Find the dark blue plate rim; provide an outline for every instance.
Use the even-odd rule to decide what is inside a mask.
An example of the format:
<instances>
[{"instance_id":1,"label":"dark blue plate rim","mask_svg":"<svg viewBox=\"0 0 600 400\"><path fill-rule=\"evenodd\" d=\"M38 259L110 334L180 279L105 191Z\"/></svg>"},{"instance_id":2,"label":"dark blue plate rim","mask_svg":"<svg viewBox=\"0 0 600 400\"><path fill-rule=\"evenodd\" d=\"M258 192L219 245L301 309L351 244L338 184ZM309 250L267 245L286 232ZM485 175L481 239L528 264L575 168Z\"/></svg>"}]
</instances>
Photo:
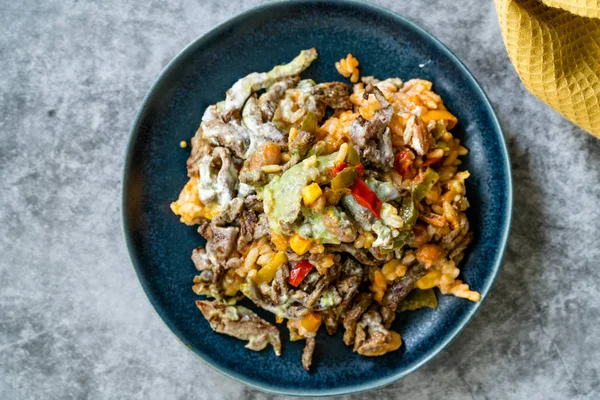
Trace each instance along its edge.
<instances>
[{"instance_id":1,"label":"dark blue plate rim","mask_svg":"<svg viewBox=\"0 0 600 400\"><path fill-rule=\"evenodd\" d=\"M282 395L305 396L331 396L357 393L386 386L415 371L430 361L444 350L460 333L472 319L485 300L496 278L504 257L512 221L513 205L513 188L510 158L503 132L500 124L489 99L473 75L458 57L433 35L412 21L388 9L374 4L356 0L337 0L336 3L370 8L408 25L432 42L442 54L443 53L455 62L473 84L490 114L501 149L507 181L506 192L507 204L502 235L500 245L501 249L492 265L491 277L480 291L481 299L472 309L433 350L420 361L406 369L386 378L376 379L360 384L334 389L322 389L286 390L274 389L264 382L256 381L233 370L212 364L203 354L187 346L175 332L176 328L163 315L146 282L141 279L141 268L136 258L130 234L131 228L127 221L127 206L129 174L132 158L132 147L137 138L141 119L149 107L148 102L156 89L166 78L171 69L178 64L183 56L209 39L234 26L248 15L275 5L285 3L311 3L315 0L273 0L244 11L225 21L193 40L171 60L161 72L142 101L142 105L137 113L129 135L124 157L125 161L122 174L121 223L122 234L133 266L143 289L149 301L161 319L186 348L201 359L205 363L219 372L248 386L265 392Z\"/></svg>"}]
</instances>

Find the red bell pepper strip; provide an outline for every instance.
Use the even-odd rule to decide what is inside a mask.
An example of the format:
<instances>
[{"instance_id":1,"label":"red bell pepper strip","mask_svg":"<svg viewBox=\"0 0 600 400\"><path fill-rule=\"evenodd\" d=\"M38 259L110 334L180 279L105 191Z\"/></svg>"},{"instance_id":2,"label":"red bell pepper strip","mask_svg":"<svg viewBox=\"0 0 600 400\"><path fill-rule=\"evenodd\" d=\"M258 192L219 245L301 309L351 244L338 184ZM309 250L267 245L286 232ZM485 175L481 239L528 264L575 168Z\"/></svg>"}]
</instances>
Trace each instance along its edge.
<instances>
[{"instance_id":1,"label":"red bell pepper strip","mask_svg":"<svg viewBox=\"0 0 600 400\"><path fill-rule=\"evenodd\" d=\"M441 158L429 158L423 162L423 166L428 166L433 165L441 161Z\"/></svg>"},{"instance_id":2,"label":"red bell pepper strip","mask_svg":"<svg viewBox=\"0 0 600 400\"><path fill-rule=\"evenodd\" d=\"M361 178L364 174L364 167L362 163L360 163L354 166L357 170L359 178L360 176Z\"/></svg>"},{"instance_id":3,"label":"red bell pepper strip","mask_svg":"<svg viewBox=\"0 0 600 400\"><path fill-rule=\"evenodd\" d=\"M332 170L332 175L333 177L337 176L337 174L350 165L345 162L343 162L335 166ZM356 168L359 177L362 177L364 174L364 167L362 163L359 163L353 166Z\"/></svg>"},{"instance_id":4,"label":"red bell pepper strip","mask_svg":"<svg viewBox=\"0 0 600 400\"><path fill-rule=\"evenodd\" d=\"M345 162L341 162L332 169L332 176L334 177L340 172L348 166L349 165Z\"/></svg>"},{"instance_id":5,"label":"red bell pepper strip","mask_svg":"<svg viewBox=\"0 0 600 400\"><path fill-rule=\"evenodd\" d=\"M287 281L291 286L297 287L313 268L314 266L307 260L302 260L292 267L289 274Z\"/></svg>"},{"instance_id":6,"label":"red bell pepper strip","mask_svg":"<svg viewBox=\"0 0 600 400\"><path fill-rule=\"evenodd\" d=\"M396 154L395 158L394 169L404 178L409 178L413 176L416 172L413 166L414 157L410 149L406 149Z\"/></svg>"},{"instance_id":7,"label":"red bell pepper strip","mask_svg":"<svg viewBox=\"0 0 600 400\"><path fill-rule=\"evenodd\" d=\"M351 193L358 203L364 207L368 209L375 215L377 219L380 219L380 214L382 203L380 199L377 196L361 179L357 179L353 186L351 188Z\"/></svg>"}]
</instances>

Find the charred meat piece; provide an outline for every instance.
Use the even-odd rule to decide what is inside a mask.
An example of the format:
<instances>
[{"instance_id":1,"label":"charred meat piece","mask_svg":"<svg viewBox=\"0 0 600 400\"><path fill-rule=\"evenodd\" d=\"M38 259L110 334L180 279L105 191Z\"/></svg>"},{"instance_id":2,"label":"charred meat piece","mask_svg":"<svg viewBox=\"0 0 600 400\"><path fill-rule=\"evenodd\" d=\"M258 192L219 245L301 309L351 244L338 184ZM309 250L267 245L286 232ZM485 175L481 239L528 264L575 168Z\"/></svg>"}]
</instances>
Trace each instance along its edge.
<instances>
[{"instance_id":1,"label":"charred meat piece","mask_svg":"<svg viewBox=\"0 0 600 400\"><path fill-rule=\"evenodd\" d=\"M265 214L260 214L259 219L257 223L254 228L254 233L253 237L256 241L264 236L266 236L270 235L270 229L268 224L268 220Z\"/></svg>"},{"instance_id":2,"label":"charred meat piece","mask_svg":"<svg viewBox=\"0 0 600 400\"><path fill-rule=\"evenodd\" d=\"M330 252L345 252L349 254L353 257L360 263L369 266L379 266L383 262L373 259L369 256L362 250L356 248L350 244L342 243L338 245L330 245L326 247L326 250Z\"/></svg>"},{"instance_id":3,"label":"charred meat piece","mask_svg":"<svg viewBox=\"0 0 600 400\"><path fill-rule=\"evenodd\" d=\"M224 122L218 109L217 105L212 105L207 108L202 119L200 129L196 135L201 134L201 141L209 143L214 146L220 146L228 148L238 159L243 159L247 149L250 139L250 132L236 121L229 123ZM191 153L194 153L195 142L192 141L193 148ZM206 152L203 154L210 154L210 152Z\"/></svg>"},{"instance_id":4,"label":"charred meat piece","mask_svg":"<svg viewBox=\"0 0 600 400\"><path fill-rule=\"evenodd\" d=\"M285 146L287 143L287 137L277 128L273 122L263 122L261 112L258 105L258 101L255 95L252 95L247 101L242 112L243 124L249 131L249 144L245 154L246 157L252 154L262 145L268 142L272 142L279 146Z\"/></svg>"},{"instance_id":5,"label":"charred meat piece","mask_svg":"<svg viewBox=\"0 0 600 400\"><path fill-rule=\"evenodd\" d=\"M336 333L338 324L340 320L347 310L353 298L357 292L362 279L360 276L351 276L339 282L336 286L336 291L341 297L341 301L336 305L325 313L324 314L324 320L326 328L329 334L332 335Z\"/></svg>"},{"instance_id":6,"label":"charred meat piece","mask_svg":"<svg viewBox=\"0 0 600 400\"><path fill-rule=\"evenodd\" d=\"M369 84L363 93L366 99L371 93L375 95L381 106L375 113L371 119L367 120L360 116L353 123L350 130L350 134L355 145L359 151L362 157L366 158L365 166L379 169L385 172L392 169L394 161L394 155L392 147L391 133L388 127L394 112L393 106L387 101L379 89Z\"/></svg>"},{"instance_id":7,"label":"charred meat piece","mask_svg":"<svg viewBox=\"0 0 600 400\"><path fill-rule=\"evenodd\" d=\"M279 267L272 282L271 287L271 300L273 304L278 305L283 301L287 300L289 292L286 281L289 275L289 270L286 262L283 265Z\"/></svg>"},{"instance_id":8,"label":"charred meat piece","mask_svg":"<svg viewBox=\"0 0 600 400\"><path fill-rule=\"evenodd\" d=\"M338 291L342 297L341 303L334 309L335 313L338 317L342 316L346 311L350 303L357 291L361 282L362 278L361 276L351 276L338 283L336 287Z\"/></svg>"},{"instance_id":9,"label":"charred meat piece","mask_svg":"<svg viewBox=\"0 0 600 400\"><path fill-rule=\"evenodd\" d=\"M316 121L320 121L324 117L327 107L335 109L351 109L352 105L349 98L348 85L341 82L329 82L316 84L313 80L308 79L299 82L297 87L288 89L283 97L280 101L273 115L273 121L282 127L297 126L311 113L316 117Z\"/></svg>"},{"instance_id":10,"label":"charred meat piece","mask_svg":"<svg viewBox=\"0 0 600 400\"><path fill-rule=\"evenodd\" d=\"M240 230L240 234L238 239L237 248L241 249L251 242L253 239L255 226L258 222L258 218L255 212L251 211L243 211L239 219Z\"/></svg>"},{"instance_id":11,"label":"charred meat piece","mask_svg":"<svg viewBox=\"0 0 600 400\"><path fill-rule=\"evenodd\" d=\"M372 310L364 313L356 327L356 334L353 351L365 356L380 356L388 352L397 350L400 346L402 342L399 334L385 328L382 323L382 318L380 314Z\"/></svg>"},{"instance_id":12,"label":"charred meat piece","mask_svg":"<svg viewBox=\"0 0 600 400\"><path fill-rule=\"evenodd\" d=\"M198 271L203 271L212 269L213 265L209 259L206 250L203 246L199 246L193 250L191 258L195 266Z\"/></svg>"},{"instance_id":13,"label":"charred meat piece","mask_svg":"<svg viewBox=\"0 0 600 400\"><path fill-rule=\"evenodd\" d=\"M371 247L370 246L369 251L374 258L382 263L385 263L389 261L393 258L393 252L391 252L383 253L380 247Z\"/></svg>"},{"instance_id":14,"label":"charred meat piece","mask_svg":"<svg viewBox=\"0 0 600 400\"><path fill-rule=\"evenodd\" d=\"M249 195L249 196L245 198L245 208L256 213L259 213L263 211L263 205L262 201L258 199L256 195Z\"/></svg>"},{"instance_id":15,"label":"charred meat piece","mask_svg":"<svg viewBox=\"0 0 600 400\"><path fill-rule=\"evenodd\" d=\"M316 341L314 337L308 337L306 340L304 350L303 348L302 361L303 368L308 372L312 363L312 359L316 343Z\"/></svg>"},{"instance_id":16,"label":"charred meat piece","mask_svg":"<svg viewBox=\"0 0 600 400\"><path fill-rule=\"evenodd\" d=\"M299 130L297 134L294 138L290 140L289 145L289 150L291 154L291 159L284 165L284 170L286 170L297 164L306 154L312 146L315 140L315 134L304 130Z\"/></svg>"},{"instance_id":17,"label":"charred meat piece","mask_svg":"<svg viewBox=\"0 0 600 400\"><path fill-rule=\"evenodd\" d=\"M225 266L228 259L234 249L239 232L239 228L231 226L227 227L220 227L204 222L198 229L199 233L206 238L207 242L206 247L206 252L209 260L215 265L220 265Z\"/></svg>"},{"instance_id":18,"label":"charred meat piece","mask_svg":"<svg viewBox=\"0 0 600 400\"><path fill-rule=\"evenodd\" d=\"M289 301L283 302L280 301L279 304L274 304L271 299L263 294L257 284L251 279L249 279L243 294L250 299L254 303L258 306L280 317L292 320L297 320L303 318L309 311L306 307L291 296Z\"/></svg>"},{"instance_id":19,"label":"charred meat piece","mask_svg":"<svg viewBox=\"0 0 600 400\"><path fill-rule=\"evenodd\" d=\"M400 301L406 297L414 287L416 281L427 273L425 266L421 264L417 264L408 270L405 275L396 279L387 289L383 297L380 311L386 328L389 328L395 317L397 308Z\"/></svg>"},{"instance_id":20,"label":"charred meat piece","mask_svg":"<svg viewBox=\"0 0 600 400\"><path fill-rule=\"evenodd\" d=\"M307 68L317 57L317 52L315 48L311 48L303 51L288 64L278 65L268 72L259 73L255 72L248 75L238 80L226 93L226 97L224 107L224 120L227 121L238 118L243 105L253 92L269 87L274 83L298 75Z\"/></svg>"},{"instance_id":21,"label":"charred meat piece","mask_svg":"<svg viewBox=\"0 0 600 400\"><path fill-rule=\"evenodd\" d=\"M457 245L454 249L449 255L448 258L455 262L458 265L462 260L464 256L464 251L469 244L470 244L473 239L473 232L468 232L465 236Z\"/></svg>"},{"instance_id":22,"label":"charred meat piece","mask_svg":"<svg viewBox=\"0 0 600 400\"><path fill-rule=\"evenodd\" d=\"M340 82L326 82L324 83L316 84L308 89L308 92L314 97L316 105L316 112L317 120L321 120L324 116L326 107L329 107L333 109L350 109L352 106L349 95L349 88L347 84Z\"/></svg>"},{"instance_id":23,"label":"charred meat piece","mask_svg":"<svg viewBox=\"0 0 600 400\"><path fill-rule=\"evenodd\" d=\"M281 355L281 343L278 329L248 309L242 306L228 306L214 302L198 300L196 304L214 331L238 338L238 339L250 341L245 347L251 350L258 351L262 350L270 343L273 347L276 355Z\"/></svg>"},{"instance_id":24,"label":"charred meat piece","mask_svg":"<svg viewBox=\"0 0 600 400\"><path fill-rule=\"evenodd\" d=\"M417 154L422 156L426 154L435 141L432 135L428 130L423 121L420 117L413 115L407 121L403 137L404 143L414 149Z\"/></svg>"},{"instance_id":25,"label":"charred meat piece","mask_svg":"<svg viewBox=\"0 0 600 400\"><path fill-rule=\"evenodd\" d=\"M289 147L290 151L293 155L297 154L300 159L306 155L312 146L315 140L315 134L307 131L299 130L297 135L290 141Z\"/></svg>"},{"instance_id":26,"label":"charred meat piece","mask_svg":"<svg viewBox=\"0 0 600 400\"><path fill-rule=\"evenodd\" d=\"M322 319L326 329L329 335L335 335L336 332L337 334L338 324L339 324L338 319L334 313L333 310L327 310L323 312L322 313Z\"/></svg>"},{"instance_id":27,"label":"charred meat piece","mask_svg":"<svg viewBox=\"0 0 600 400\"><path fill-rule=\"evenodd\" d=\"M340 265L335 264L329 268L324 276L323 276L318 280L314 289L307 298L304 304L306 308L311 309L313 308L323 293L325 289L329 287L337 278L340 270Z\"/></svg>"},{"instance_id":28,"label":"charred meat piece","mask_svg":"<svg viewBox=\"0 0 600 400\"><path fill-rule=\"evenodd\" d=\"M199 275L194 278L194 283L192 290L198 295L202 295L217 299L219 301L224 299L223 289L221 284L224 276L225 269L220 266L215 266L210 270L205 270Z\"/></svg>"},{"instance_id":29,"label":"charred meat piece","mask_svg":"<svg viewBox=\"0 0 600 400\"><path fill-rule=\"evenodd\" d=\"M231 223L236 220L242 211L244 207L244 199L237 197L230 202L225 205L221 211L220 214L215 217L212 222L216 226L222 226Z\"/></svg>"},{"instance_id":30,"label":"charred meat piece","mask_svg":"<svg viewBox=\"0 0 600 400\"><path fill-rule=\"evenodd\" d=\"M217 203L222 206L224 206L236 197L236 186L238 182L237 171L234 165L229 150L223 147L217 147L212 152L212 154L208 154L202 157L198 162L198 170L199 174L198 187L198 198L204 204Z\"/></svg>"},{"instance_id":31,"label":"charred meat piece","mask_svg":"<svg viewBox=\"0 0 600 400\"><path fill-rule=\"evenodd\" d=\"M352 306L345 316L343 322L345 330L343 338L345 344L349 346L355 342L356 330L358 321L361 316L369 307L373 301L373 294L366 292L362 292L357 295L354 300Z\"/></svg>"},{"instance_id":32,"label":"charred meat piece","mask_svg":"<svg viewBox=\"0 0 600 400\"><path fill-rule=\"evenodd\" d=\"M258 103L261 113L263 121L270 121L273 119L273 115L277 107L279 102L284 95L286 90L296 85L300 79L299 74L274 83L259 98Z\"/></svg>"},{"instance_id":33,"label":"charred meat piece","mask_svg":"<svg viewBox=\"0 0 600 400\"><path fill-rule=\"evenodd\" d=\"M189 177L196 177L199 175L198 166L198 162L203 156L207 154L211 154L215 145L204 139L203 135L203 131L201 127L196 131L195 136L191 140L191 151L189 156L186 162L187 173Z\"/></svg>"},{"instance_id":34,"label":"charred meat piece","mask_svg":"<svg viewBox=\"0 0 600 400\"><path fill-rule=\"evenodd\" d=\"M350 277L357 276L362 279L362 277L364 274L364 267L353 259L351 258L347 258L342 265L341 273L344 278Z\"/></svg>"},{"instance_id":35,"label":"charred meat piece","mask_svg":"<svg viewBox=\"0 0 600 400\"><path fill-rule=\"evenodd\" d=\"M286 325L290 333L290 341L305 340L305 345L302 356L302 364L304 369L308 371L312 363L312 358L314 351L316 343L315 337L317 333L308 331L302 327L299 320L289 320Z\"/></svg>"}]
</instances>

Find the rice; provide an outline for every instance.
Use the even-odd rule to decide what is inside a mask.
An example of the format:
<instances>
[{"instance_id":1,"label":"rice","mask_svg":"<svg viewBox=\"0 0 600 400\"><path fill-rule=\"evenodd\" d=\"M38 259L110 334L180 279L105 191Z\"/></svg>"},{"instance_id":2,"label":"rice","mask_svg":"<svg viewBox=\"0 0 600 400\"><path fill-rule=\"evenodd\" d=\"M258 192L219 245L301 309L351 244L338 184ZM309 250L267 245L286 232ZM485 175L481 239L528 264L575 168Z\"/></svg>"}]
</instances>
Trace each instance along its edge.
<instances>
[{"instance_id":1,"label":"rice","mask_svg":"<svg viewBox=\"0 0 600 400\"><path fill-rule=\"evenodd\" d=\"M350 81L354 83L358 82L359 72L358 68L359 64L358 59L354 58L352 54L348 53L347 57L344 59L342 59L335 63L335 66L338 72L343 76L347 78L350 77Z\"/></svg>"}]
</instances>

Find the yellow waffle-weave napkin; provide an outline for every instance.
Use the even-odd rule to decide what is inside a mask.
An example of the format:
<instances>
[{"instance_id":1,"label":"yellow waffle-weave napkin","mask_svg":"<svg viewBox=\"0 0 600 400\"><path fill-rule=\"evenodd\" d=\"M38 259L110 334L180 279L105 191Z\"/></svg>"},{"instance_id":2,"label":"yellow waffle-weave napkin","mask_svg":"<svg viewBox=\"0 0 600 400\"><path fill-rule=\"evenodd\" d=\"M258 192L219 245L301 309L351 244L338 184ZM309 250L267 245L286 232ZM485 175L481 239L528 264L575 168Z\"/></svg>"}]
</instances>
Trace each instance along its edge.
<instances>
[{"instance_id":1,"label":"yellow waffle-weave napkin","mask_svg":"<svg viewBox=\"0 0 600 400\"><path fill-rule=\"evenodd\" d=\"M526 88L565 117L600 139L600 0L495 0L500 26L509 56Z\"/></svg>"}]
</instances>

